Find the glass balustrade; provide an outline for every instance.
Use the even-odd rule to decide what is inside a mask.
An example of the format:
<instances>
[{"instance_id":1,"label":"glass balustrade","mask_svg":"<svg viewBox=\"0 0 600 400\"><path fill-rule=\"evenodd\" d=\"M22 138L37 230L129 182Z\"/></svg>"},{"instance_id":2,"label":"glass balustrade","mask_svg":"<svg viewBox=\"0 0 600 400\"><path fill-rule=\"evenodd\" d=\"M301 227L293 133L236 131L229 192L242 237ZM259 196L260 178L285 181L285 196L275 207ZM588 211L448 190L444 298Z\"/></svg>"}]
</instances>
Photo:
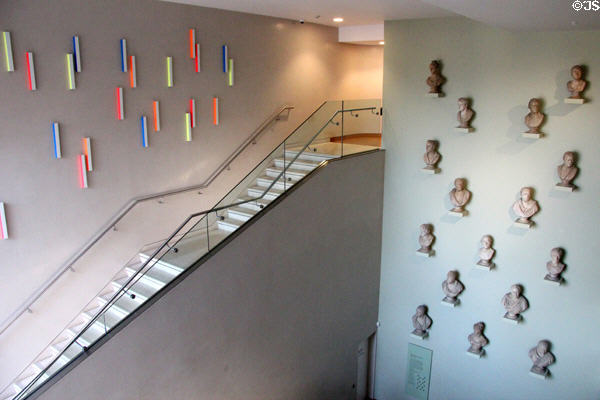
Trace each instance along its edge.
<instances>
[{"instance_id":1,"label":"glass balustrade","mask_svg":"<svg viewBox=\"0 0 600 400\"><path fill-rule=\"evenodd\" d=\"M166 240L143 247L137 255L126 264L132 266L130 274L116 281L119 289L103 297L104 302L83 328L46 368L33 378L13 400L24 399L41 385L118 325L123 320L183 272L220 244L230 235L259 213L273 201L326 161L361 152L374 150L379 146L371 140L381 132L380 118L381 102L378 98L369 100L331 101L324 103L231 190L212 209L189 216Z\"/></svg>"}]
</instances>

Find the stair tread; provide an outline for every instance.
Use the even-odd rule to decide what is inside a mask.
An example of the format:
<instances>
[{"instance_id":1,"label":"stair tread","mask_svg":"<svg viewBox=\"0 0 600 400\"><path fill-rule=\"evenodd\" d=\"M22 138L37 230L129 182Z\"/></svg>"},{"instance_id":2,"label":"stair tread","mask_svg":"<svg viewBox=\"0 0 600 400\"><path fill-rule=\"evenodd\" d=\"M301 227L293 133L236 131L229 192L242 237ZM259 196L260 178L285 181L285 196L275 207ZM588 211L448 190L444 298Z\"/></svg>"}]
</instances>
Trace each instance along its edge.
<instances>
[{"instance_id":1,"label":"stair tread","mask_svg":"<svg viewBox=\"0 0 600 400\"><path fill-rule=\"evenodd\" d=\"M266 188L258 185L256 185L248 188L248 190L251 190L257 192L263 193L265 189ZM285 192L284 191L284 190L274 188L273 186L267 193L271 194L280 195Z\"/></svg>"},{"instance_id":2,"label":"stair tread","mask_svg":"<svg viewBox=\"0 0 600 400\"><path fill-rule=\"evenodd\" d=\"M319 165L323 160L319 161L317 160L303 159L299 157L300 158L295 159L291 165L301 164L314 166L315 167ZM290 164L292 162L293 158L293 157L289 158L285 159L286 164ZM282 163L284 162L284 160L281 156L281 158L275 158L275 161L278 161Z\"/></svg>"},{"instance_id":3,"label":"stair tread","mask_svg":"<svg viewBox=\"0 0 600 400\"><path fill-rule=\"evenodd\" d=\"M297 169L293 168L289 168L286 170L286 174L295 175L299 175L304 176L307 174L306 170ZM266 169L266 171L274 172L279 174L280 173L284 170L283 167L271 166Z\"/></svg>"},{"instance_id":4,"label":"stair tread","mask_svg":"<svg viewBox=\"0 0 600 400\"><path fill-rule=\"evenodd\" d=\"M228 218L223 219L225 220L221 220L217 222L227 224L239 227L240 226L245 222L243 221L242 221L234 219Z\"/></svg>"},{"instance_id":5,"label":"stair tread","mask_svg":"<svg viewBox=\"0 0 600 400\"><path fill-rule=\"evenodd\" d=\"M244 215L245 216L251 217L255 215L258 212L253 212L253 210L239 206L235 206L237 207L232 207L228 209L228 212L231 212Z\"/></svg>"}]
</instances>

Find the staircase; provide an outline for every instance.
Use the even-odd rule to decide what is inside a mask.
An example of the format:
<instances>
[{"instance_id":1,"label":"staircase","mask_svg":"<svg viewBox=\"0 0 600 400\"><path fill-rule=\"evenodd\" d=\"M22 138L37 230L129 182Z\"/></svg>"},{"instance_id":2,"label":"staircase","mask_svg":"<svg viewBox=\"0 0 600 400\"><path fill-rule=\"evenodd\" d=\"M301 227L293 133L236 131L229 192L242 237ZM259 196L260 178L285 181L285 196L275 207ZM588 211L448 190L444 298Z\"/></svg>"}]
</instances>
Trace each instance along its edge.
<instances>
[{"instance_id":1,"label":"staircase","mask_svg":"<svg viewBox=\"0 0 600 400\"><path fill-rule=\"evenodd\" d=\"M32 392L84 351L204 255L325 161L346 154L372 150L376 147L354 144L335 143L320 137L326 127L341 113L379 110L379 106L348 110L344 109L342 104L325 123L322 128L309 137L306 144L298 145L293 133L286 141L291 143L288 149L280 146L231 191L217 206L209 211L192 215L167 241L145 246L100 292L81 312L0 395L0 400L18 400L27 398ZM299 129L317 116L319 111L330 112L320 107Z\"/></svg>"},{"instance_id":2,"label":"staircase","mask_svg":"<svg viewBox=\"0 0 600 400\"><path fill-rule=\"evenodd\" d=\"M236 199L240 202L261 196L266 188L270 188L263 198L256 201L243 203L238 206L227 209L219 219L209 227L210 234L201 233L188 237L178 243L178 252L166 260L162 259L153 265L127 292L127 296L122 296L108 309L103 318L95 321L80 337L75 345L67 346L124 285L140 268L149 258L156 247L146 247L137 260L125 266L113 279L84 309L72 322L13 382L1 395L0 400L8 400L13 398L53 361L58 360L36 383L36 387L79 354L83 347L89 346L163 287L186 269L188 259L201 256L208 251L207 238L214 242L211 247L224 239L259 212L321 163L337 156L313 151L318 150L315 146L312 152L305 151L299 155L291 168L286 171L286 179L280 178L275 182L276 178L281 175L284 169L284 157L276 158L271 163L250 186L246 187L244 195ZM298 151L285 151L285 159L290 160L297 156Z\"/></svg>"}]
</instances>

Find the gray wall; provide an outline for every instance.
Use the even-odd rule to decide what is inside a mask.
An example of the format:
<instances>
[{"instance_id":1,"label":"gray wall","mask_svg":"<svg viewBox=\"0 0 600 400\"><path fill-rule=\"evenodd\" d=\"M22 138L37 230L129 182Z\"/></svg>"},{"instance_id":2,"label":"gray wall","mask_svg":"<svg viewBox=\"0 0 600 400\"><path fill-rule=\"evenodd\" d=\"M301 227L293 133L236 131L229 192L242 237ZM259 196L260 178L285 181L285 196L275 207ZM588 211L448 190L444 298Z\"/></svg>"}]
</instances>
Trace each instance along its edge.
<instances>
[{"instance_id":1,"label":"gray wall","mask_svg":"<svg viewBox=\"0 0 600 400\"><path fill-rule=\"evenodd\" d=\"M43 394L39 399L191 399L349 399L353 397L352 385L356 382L357 350L359 343L375 331L378 304L383 188L384 151L334 161L292 192L144 312Z\"/></svg>"},{"instance_id":2,"label":"gray wall","mask_svg":"<svg viewBox=\"0 0 600 400\"><path fill-rule=\"evenodd\" d=\"M384 96L384 146L389 155L386 165L382 264L376 398L383 400L410 398L405 394L407 343L412 341L433 350L430 399L597 399L600 393L598 318L600 272L593 247L598 241L600 186L597 173L600 167L599 104L600 32L508 33L461 18L408 21L385 22ZM536 228L526 232L512 228L511 204L517 199L520 186L533 186L542 211L535 218ZM529 376L528 350L543 338L551 340L557 363L551 367L552 378L544 382ZM513 326L502 321L504 310L499 300L514 282L523 284L530 306L521 325ZM564 105L570 66L580 63L588 65L590 86L585 95L591 101L582 106ZM542 97L548 122L542 127L547 136L535 142L520 138L529 98ZM568 149L579 153L580 176L575 180L580 189L573 193L555 192L552 187L558 180L555 169ZM456 177L466 177L473 195L468 216L460 220L448 218L448 194ZM456 310L441 305L441 284L449 269L458 269L466 289ZM552 247L566 248L566 284L558 288L543 281ZM410 339L410 318L419 304L428 304L433 322L429 340L421 342ZM489 344L486 358L479 360L466 356L467 337L476 321L485 321ZM443 74L448 78L443 99L425 98L429 61L438 58L444 62ZM467 135L453 132L456 121L456 99L464 95L473 99L475 133ZM490 233L495 239L497 269L487 272L474 269L480 237ZM442 157L440 175L426 175L420 172L426 139L439 139ZM415 256L420 224L428 222L435 224L436 256L428 260Z\"/></svg>"},{"instance_id":3,"label":"gray wall","mask_svg":"<svg viewBox=\"0 0 600 400\"><path fill-rule=\"evenodd\" d=\"M0 201L5 201L11 239L0 242L0 317L2 321L94 234L131 197L201 183L275 109L285 103L296 106L289 119L276 125L201 197L194 194L180 203L168 198L161 210L155 203L124 222L103 247L76 266L77 274L70 274L29 313L2 336L0 356L0 387L4 387L75 315L144 244L164 238L189 214L211 207L260 160L320 104L330 98L381 97L382 48L337 44L337 29L313 24L300 25L293 21L148 0L112 0L94 1L62 0L0 1L0 29L12 31L16 72L0 72ZM65 54L71 50L71 36L80 34L83 72L77 75L77 90L66 91ZM92 137L94 169L89 175L90 189L82 190L78 188L76 161L84 135ZM151 122L151 105L154 98L161 100L161 132L149 131L150 148L144 150L139 144L139 116L144 112ZM119 38L127 38L129 55L136 55L138 88L128 88L128 75L120 71ZM191 143L184 142L183 119L189 97L196 97L199 122ZM231 55L235 60L235 87L227 87L220 63L220 47L227 42ZM194 27L202 50L202 73L196 74L188 54L188 29ZM27 91L24 53L29 50L34 52L38 91ZM63 160L52 158L51 121L61 122ZM114 87L124 86L126 121L114 120ZM221 98L221 126L211 125L211 102L214 94ZM175 88L165 87L165 59L167 55L173 56Z\"/></svg>"}]
</instances>

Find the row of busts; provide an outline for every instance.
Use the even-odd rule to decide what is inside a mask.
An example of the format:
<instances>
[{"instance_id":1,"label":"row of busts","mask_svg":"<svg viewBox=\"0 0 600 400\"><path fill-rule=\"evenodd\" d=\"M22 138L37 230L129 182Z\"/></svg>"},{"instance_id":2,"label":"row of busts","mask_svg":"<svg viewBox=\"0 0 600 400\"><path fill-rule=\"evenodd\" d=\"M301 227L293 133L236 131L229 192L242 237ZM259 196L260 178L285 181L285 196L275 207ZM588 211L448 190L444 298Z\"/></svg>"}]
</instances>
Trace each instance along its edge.
<instances>
[{"instance_id":1,"label":"row of busts","mask_svg":"<svg viewBox=\"0 0 600 400\"><path fill-rule=\"evenodd\" d=\"M572 103L582 103L585 101L582 94L587 86L587 82L583 78L585 70L584 66L580 65L576 65L571 68L570 72L573 79L567 82L566 86L568 91L570 92L570 96L564 101L571 100L580 100ZM441 74L441 62L438 60L432 60L429 66L430 76L425 80L430 89L428 93L432 97L442 97L443 93L440 88L446 81L445 77Z\"/></svg>"},{"instance_id":2,"label":"row of busts","mask_svg":"<svg viewBox=\"0 0 600 400\"><path fill-rule=\"evenodd\" d=\"M533 364L530 370L530 374L543 378L549 375L548 367L555 362L555 357L550 351L550 342L547 340L540 340L537 345L529 350L528 354ZM468 335L467 339L470 345L466 353L479 359L485 355L485 348L489 343L489 339L484 335L485 322L478 322L473 325L473 332ZM417 307L415 314L411 317L414 330L411 333L412 336L420 339L427 337L432 324L432 320L427 313L427 305L421 305ZM514 294L512 292L505 294L505 298Z\"/></svg>"},{"instance_id":3,"label":"row of busts","mask_svg":"<svg viewBox=\"0 0 600 400\"><path fill-rule=\"evenodd\" d=\"M537 98L531 98L528 103L529 113L525 116L524 121L528 129L522 136L529 138L540 138L542 135L540 128L545 119L545 115L541 111L542 101ZM571 68L571 75L573 79L567 83L567 89L570 93L569 97L565 99L565 103L582 104L586 101L581 94L587 88L587 82L583 79L584 71L584 67L580 65L576 65ZM468 98L462 97L458 99L458 109L457 118L459 125L454 129L460 132L469 133L475 131L471 126L471 121L474 117L475 113L470 106L470 102ZM441 63L437 60L433 60L429 66L431 75L425 80L430 89L427 96L434 97L443 97L441 86L447 81L441 74Z\"/></svg>"},{"instance_id":4,"label":"row of busts","mask_svg":"<svg viewBox=\"0 0 600 400\"><path fill-rule=\"evenodd\" d=\"M564 254L564 249L557 247L550 250L551 260L546 263L546 268L548 272L543 279L560 284L563 280L561 276L566 266L562 261ZM493 239L491 235L484 235L480 241L481 245L479 252L479 260L476 266L490 271L495 265L492 260L496 252L493 246ZM419 243L420 247L417 251L417 255L423 255L427 257L432 257L435 253L432 247L435 240L433 233L433 226L430 224L422 224L420 227Z\"/></svg>"},{"instance_id":5,"label":"row of busts","mask_svg":"<svg viewBox=\"0 0 600 400\"><path fill-rule=\"evenodd\" d=\"M579 171L576 165L576 154L572 151L568 151L563 154L563 163L557 166L557 173L560 180L555 186L561 190L573 191L576 187L573 182ZM427 140L426 145L426 151L423 158L426 165L422 170L427 173L437 174L441 171L437 165L441 159L441 155L438 150L439 146L439 142L435 140ZM460 178L455 181L455 189L460 191L457 193L454 189L450 195L452 202L464 203L462 208L470 198L470 191L462 192L466 183L464 179ZM457 198L452 193L456 193L463 197L462 200ZM459 184L463 189L458 189Z\"/></svg>"}]
</instances>

